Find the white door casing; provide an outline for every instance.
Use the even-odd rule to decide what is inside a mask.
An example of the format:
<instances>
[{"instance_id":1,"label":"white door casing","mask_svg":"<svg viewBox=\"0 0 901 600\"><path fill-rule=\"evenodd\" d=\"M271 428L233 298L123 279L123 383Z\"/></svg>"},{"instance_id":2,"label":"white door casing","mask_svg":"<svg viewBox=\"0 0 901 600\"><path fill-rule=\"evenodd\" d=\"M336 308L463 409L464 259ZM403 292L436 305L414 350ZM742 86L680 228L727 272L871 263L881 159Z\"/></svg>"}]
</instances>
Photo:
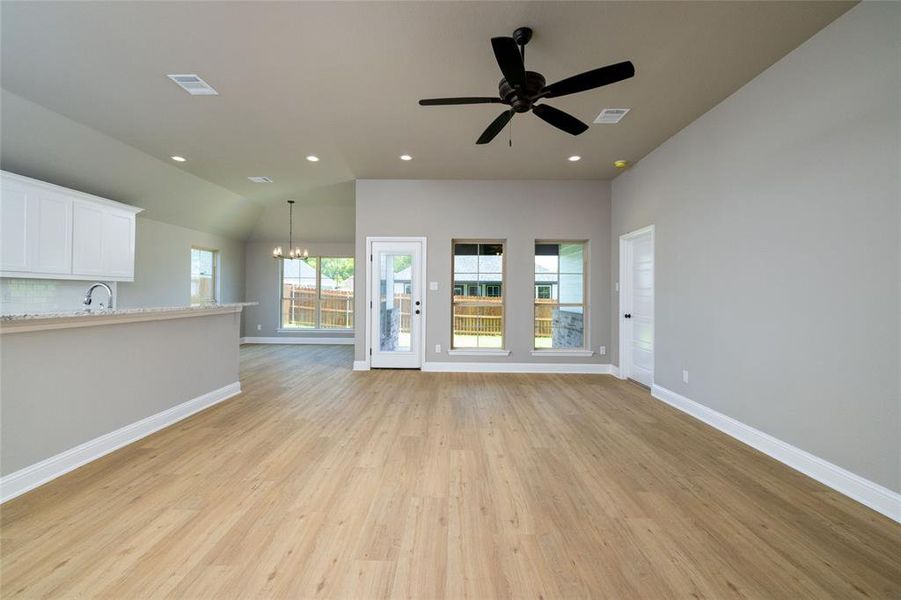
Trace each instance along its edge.
<instances>
[{"instance_id":1,"label":"white door casing","mask_svg":"<svg viewBox=\"0 0 901 600\"><path fill-rule=\"evenodd\" d=\"M655 267L654 252L654 225L620 236L620 304L619 308L620 338L620 377L629 378L650 387L654 381L654 352L655 348L654 331L654 271Z\"/></svg>"},{"instance_id":2,"label":"white door casing","mask_svg":"<svg viewBox=\"0 0 901 600\"><path fill-rule=\"evenodd\" d=\"M411 237L393 237L367 238L367 304L366 343L367 361L371 368L421 368L425 352L425 263L426 245L425 238Z\"/></svg>"}]
</instances>

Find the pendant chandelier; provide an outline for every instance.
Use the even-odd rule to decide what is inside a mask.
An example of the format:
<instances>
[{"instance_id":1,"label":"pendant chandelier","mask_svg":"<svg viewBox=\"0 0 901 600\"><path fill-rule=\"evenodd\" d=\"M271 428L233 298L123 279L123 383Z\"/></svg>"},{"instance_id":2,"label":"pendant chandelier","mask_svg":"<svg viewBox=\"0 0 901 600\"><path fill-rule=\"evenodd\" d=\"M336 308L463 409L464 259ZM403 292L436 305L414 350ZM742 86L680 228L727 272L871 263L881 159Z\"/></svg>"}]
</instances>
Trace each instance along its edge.
<instances>
[{"instance_id":1,"label":"pendant chandelier","mask_svg":"<svg viewBox=\"0 0 901 600\"><path fill-rule=\"evenodd\" d=\"M298 247L294 247L293 242L293 208L295 201L293 200L288 200L287 202L289 206L289 232L288 251L286 256L283 249L281 246L276 246L273 250L272 254L274 259L297 259L306 258L310 255L307 249L302 250Z\"/></svg>"}]
</instances>

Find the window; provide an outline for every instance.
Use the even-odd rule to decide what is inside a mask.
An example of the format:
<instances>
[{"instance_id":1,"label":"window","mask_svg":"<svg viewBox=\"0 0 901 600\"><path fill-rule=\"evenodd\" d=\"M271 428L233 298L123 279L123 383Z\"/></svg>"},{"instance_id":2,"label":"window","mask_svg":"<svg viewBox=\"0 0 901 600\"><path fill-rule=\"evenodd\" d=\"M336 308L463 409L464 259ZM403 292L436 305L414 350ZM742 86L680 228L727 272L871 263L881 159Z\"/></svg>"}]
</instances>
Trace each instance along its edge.
<instances>
[{"instance_id":1,"label":"window","mask_svg":"<svg viewBox=\"0 0 901 600\"><path fill-rule=\"evenodd\" d=\"M549 285L541 285L536 283L535 290L536 291L535 296L536 299L551 299L552 287Z\"/></svg>"},{"instance_id":2,"label":"window","mask_svg":"<svg viewBox=\"0 0 901 600\"><path fill-rule=\"evenodd\" d=\"M197 305L217 302L218 272L218 251L193 247L191 247L191 305Z\"/></svg>"},{"instance_id":3,"label":"window","mask_svg":"<svg viewBox=\"0 0 901 600\"><path fill-rule=\"evenodd\" d=\"M464 242L454 241L453 246L452 349L500 349L504 347L504 310L503 287L504 248L503 242Z\"/></svg>"},{"instance_id":4,"label":"window","mask_svg":"<svg viewBox=\"0 0 901 600\"><path fill-rule=\"evenodd\" d=\"M586 283L585 272L586 262L584 242L535 242L535 268L534 349L580 349L585 347L585 320L586 316L585 295Z\"/></svg>"},{"instance_id":5,"label":"window","mask_svg":"<svg viewBox=\"0 0 901 600\"><path fill-rule=\"evenodd\" d=\"M282 329L318 329L341 330L352 329L354 325L354 299L353 295L354 269L354 258L309 257L302 259L282 261L281 294L282 301L281 324Z\"/></svg>"}]
</instances>

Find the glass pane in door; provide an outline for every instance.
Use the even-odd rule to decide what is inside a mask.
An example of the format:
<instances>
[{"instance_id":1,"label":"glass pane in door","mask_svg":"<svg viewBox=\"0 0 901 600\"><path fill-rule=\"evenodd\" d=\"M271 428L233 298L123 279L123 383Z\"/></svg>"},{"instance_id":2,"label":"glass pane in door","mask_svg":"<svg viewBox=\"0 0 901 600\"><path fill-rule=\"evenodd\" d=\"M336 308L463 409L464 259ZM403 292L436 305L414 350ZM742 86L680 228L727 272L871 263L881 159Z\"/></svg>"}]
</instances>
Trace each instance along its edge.
<instances>
[{"instance_id":1,"label":"glass pane in door","mask_svg":"<svg viewBox=\"0 0 901 600\"><path fill-rule=\"evenodd\" d=\"M379 277L379 306L380 316L379 349L384 352L399 351L408 353L411 349L411 312L412 254L380 254Z\"/></svg>"}]
</instances>

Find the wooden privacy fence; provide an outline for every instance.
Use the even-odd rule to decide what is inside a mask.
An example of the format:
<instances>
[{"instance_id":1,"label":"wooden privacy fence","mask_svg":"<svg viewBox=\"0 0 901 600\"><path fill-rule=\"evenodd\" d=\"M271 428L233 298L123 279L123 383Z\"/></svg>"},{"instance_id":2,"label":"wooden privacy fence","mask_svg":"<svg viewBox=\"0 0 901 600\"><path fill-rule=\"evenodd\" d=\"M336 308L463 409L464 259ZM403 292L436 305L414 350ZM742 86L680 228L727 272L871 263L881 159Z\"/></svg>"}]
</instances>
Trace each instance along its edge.
<instances>
[{"instance_id":1,"label":"wooden privacy fence","mask_svg":"<svg viewBox=\"0 0 901 600\"><path fill-rule=\"evenodd\" d=\"M458 335L502 335L503 310L502 299L483 297L462 300L457 296L453 308L453 332ZM316 327L316 289L285 284L283 292L283 324L298 327ZM349 290L323 290L321 301L321 328L353 328L354 319L353 292ZM538 302L535 307L534 335L538 337L552 337L552 317L555 304ZM411 301L410 294L394 294L395 305L400 307L400 331L410 331Z\"/></svg>"},{"instance_id":2,"label":"wooden privacy fence","mask_svg":"<svg viewBox=\"0 0 901 600\"><path fill-rule=\"evenodd\" d=\"M453 333L457 335L465 335L500 336L503 332L503 307L501 298L480 297L476 298L456 296L454 301L453 314ZM545 304L539 302L535 307L535 335L539 337L551 337L552 331L552 316L555 305L553 302Z\"/></svg>"},{"instance_id":3,"label":"wooden privacy fence","mask_svg":"<svg viewBox=\"0 0 901 600\"><path fill-rule=\"evenodd\" d=\"M283 291L282 312L282 324L297 327L317 327L316 318L316 308L317 296L314 288L296 286L285 283ZM320 305L320 322L318 326L325 329L334 329L353 328L354 321L353 290L322 290Z\"/></svg>"}]
</instances>

